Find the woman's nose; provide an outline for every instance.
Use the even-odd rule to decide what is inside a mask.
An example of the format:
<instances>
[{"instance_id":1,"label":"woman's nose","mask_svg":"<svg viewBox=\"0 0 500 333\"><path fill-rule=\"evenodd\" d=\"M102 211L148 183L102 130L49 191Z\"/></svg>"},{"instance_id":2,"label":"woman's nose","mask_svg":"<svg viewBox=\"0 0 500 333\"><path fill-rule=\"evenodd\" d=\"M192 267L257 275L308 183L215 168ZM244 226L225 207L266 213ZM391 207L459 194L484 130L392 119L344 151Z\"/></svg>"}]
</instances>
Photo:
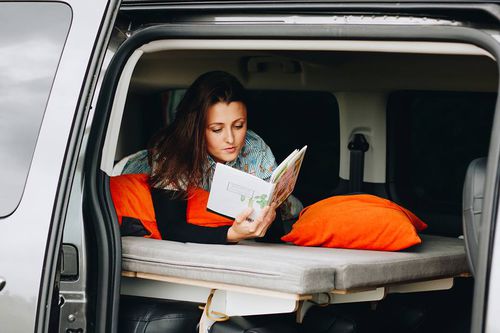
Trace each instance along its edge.
<instances>
[{"instance_id":1,"label":"woman's nose","mask_svg":"<svg viewBox=\"0 0 500 333\"><path fill-rule=\"evenodd\" d=\"M234 141L234 135L232 131L230 130L229 129L226 133L226 138L225 138L227 143L233 143Z\"/></svg>"}]
</instances>

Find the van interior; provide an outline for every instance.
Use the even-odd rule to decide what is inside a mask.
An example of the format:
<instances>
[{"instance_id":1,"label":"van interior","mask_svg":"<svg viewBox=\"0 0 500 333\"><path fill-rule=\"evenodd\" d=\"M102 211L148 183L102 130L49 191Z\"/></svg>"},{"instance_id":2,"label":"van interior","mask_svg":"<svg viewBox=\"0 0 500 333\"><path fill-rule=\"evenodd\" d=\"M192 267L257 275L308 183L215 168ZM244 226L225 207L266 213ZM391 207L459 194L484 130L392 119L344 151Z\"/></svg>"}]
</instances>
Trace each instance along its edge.
<instances>
[{"instance_id":1,"label":"van interior","mask_svg":"<svg viewBox=\"0 0 500 333\"><path fill-rule=\"evenodd\" d=\"M445 42L374 41L197 40L157 40L143 46L129 57L120 77L103 148L101 169L112 177L120 174L119 161L146 147L155 132L171 123L178 103L187 87L202 73L213 70L223 70L235 75L249 92L249 128L258 133L271 148L279 164L293 149L308 145L308 150L293 194L307 206L331 196L349 193L350 163L349 143L355 134L362 134L370 146L364 155L362 192L388 199L410 210L429 225L422 233L422 251L410 248L396 253L320 248L293 250L298 247L290 244L270 245L250 242L225 249L214 245L188 244L127 237L123 241L123 273L120 315L124 333L132 325L146 325L144 319L145 307L165 332L194 332L200 320L199 304L207 304L207 291L224 294L223 321L215 321L210 332L242 332L253 327L258 332L468 332L474 280L465 260L462 199L467 168L473 160L487 156L497 94L498 76L496 61L487 51L469 44ZM272 263L263 263L260 273L238 263L237 255L245 257L249 266L259 266L258 257L267 252ZM415 254L425 257L430 246L440 254L411 266L402 265ZM166 313L174 313L185 318L181 324L166 323ZM372 261L383 262L376 272L366 267ZM419 275L421 271L432 266L432 276ZM226 250L232 262L216 256ZM229 307L228 302L243 302L242 306ZM156 312L151 310L151 302L156 302ZM336 259L348 254L344 263ZM352 263L358 266L341 271ZM333 287L322 280L333 281ZM303 267L312 269L304 274ZM328 270L327 265L338 266Z\"/></svg>"}]
</instances>

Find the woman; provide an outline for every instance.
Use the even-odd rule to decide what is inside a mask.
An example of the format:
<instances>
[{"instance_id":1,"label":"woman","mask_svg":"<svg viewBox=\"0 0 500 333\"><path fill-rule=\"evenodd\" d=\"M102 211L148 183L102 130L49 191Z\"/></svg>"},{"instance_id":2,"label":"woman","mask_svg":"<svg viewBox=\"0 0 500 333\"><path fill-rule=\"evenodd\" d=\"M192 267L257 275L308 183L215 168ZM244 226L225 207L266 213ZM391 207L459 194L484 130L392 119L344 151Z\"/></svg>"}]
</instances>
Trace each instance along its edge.
<instances>
[{"instance_id":1,"label":"woman","mask_svg":"<svg viewBox=\"0 0 500 333\"><path fill-rule=\"evenodd\" d=\"M235 77L225 72L214 71L203 74L189 87L179 105L173 124L163 130L154 140L148 155L150 160L152 195L158 228L163 239L191 242L224 244L237 242L244 239L265 237L267 241L277 241L283 233L281 219L277 216L274 204L265 208L257 219L251 221L247 219L251 211L243 211L229 226L209 227L191 224L186 221L188 190L195 188L209 190L216 162L223 163L257 176L265 180L269 179L276 165L274 157L270 149L258 135L247 129L247 113L245 91L243 87ZM147 171L143 164L146 154L138 154L128 162L124 169L124 173L142 172Z\"/></svg>"}]
</instances>

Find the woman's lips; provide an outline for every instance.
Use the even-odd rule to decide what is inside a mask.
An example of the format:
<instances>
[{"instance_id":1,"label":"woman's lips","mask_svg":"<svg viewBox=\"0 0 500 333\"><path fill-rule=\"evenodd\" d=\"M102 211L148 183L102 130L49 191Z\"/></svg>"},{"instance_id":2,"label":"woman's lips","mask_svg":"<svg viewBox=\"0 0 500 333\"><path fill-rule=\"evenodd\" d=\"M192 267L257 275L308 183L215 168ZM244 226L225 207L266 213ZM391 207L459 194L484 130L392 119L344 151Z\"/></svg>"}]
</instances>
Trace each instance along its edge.
<instances>
[{"instance_id":1,"label":"woman's lips","mask_svg":"<svg viewBox=\"0 0 500 333\"><path fill-rule=\"evenodd\" d=\"M236 147L231 147L223 149L226 153L234 153L236 151Z\"/></svg>"}]
</instances>

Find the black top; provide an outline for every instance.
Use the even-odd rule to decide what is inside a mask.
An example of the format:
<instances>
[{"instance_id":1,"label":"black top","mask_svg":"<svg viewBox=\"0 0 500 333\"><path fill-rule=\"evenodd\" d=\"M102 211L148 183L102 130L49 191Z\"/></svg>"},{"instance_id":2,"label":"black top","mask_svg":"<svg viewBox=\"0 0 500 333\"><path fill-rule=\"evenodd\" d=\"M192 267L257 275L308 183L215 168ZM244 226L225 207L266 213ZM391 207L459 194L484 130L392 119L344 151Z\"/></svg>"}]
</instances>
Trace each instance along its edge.
<instances>
[{"instance_id":1,"label":"black top","mask_svg":"<svg viewBox=\"0 0 500 333\"><path fill-rule=\"evenodd\" d=\"M214 244L228 244L227 239L227 233L230 226L212 227L208 227L200 226L188 223L186 219L187 204L187 200L179 197L178 192L172 190L154 189L154 187L151 191L158 229L163 239L175 241ZM283 224L277 211L277 216L264 237L256 240L260 240L268 242L281 242L280 238L284 235L284 231Z\"/></svg>"}]
</instances>

